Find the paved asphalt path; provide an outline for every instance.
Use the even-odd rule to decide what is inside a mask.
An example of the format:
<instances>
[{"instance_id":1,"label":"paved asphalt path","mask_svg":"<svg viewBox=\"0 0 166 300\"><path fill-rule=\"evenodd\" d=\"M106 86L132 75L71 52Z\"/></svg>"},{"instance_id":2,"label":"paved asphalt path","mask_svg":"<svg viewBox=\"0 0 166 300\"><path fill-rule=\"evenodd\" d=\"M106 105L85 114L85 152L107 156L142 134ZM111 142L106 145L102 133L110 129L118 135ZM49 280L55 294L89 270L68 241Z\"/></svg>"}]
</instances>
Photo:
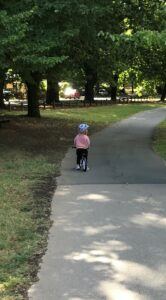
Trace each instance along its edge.
<instances>
[{"instance_id":1,"label":"paved asphalt path","mask_svg":"<svg viewBox=\"0 0 166 300\"><path fill-rule=\"evenodd\" d=\"M43 259L38 276L40 280L29 289L29 300L166 300L166 166L165 162L154 153L151 147L151 138L155 126L166 117L166 109L160 108L138 114L105 129L91 138L92 144L89 157L90 171L86 173L77 172L72 169L75 158L74 150L69 150L62 164L62 174L58 181L58 187L55 193L52 205L52 216L53 224L50 230L47 252Z\"/></svg>"}]
</instances>

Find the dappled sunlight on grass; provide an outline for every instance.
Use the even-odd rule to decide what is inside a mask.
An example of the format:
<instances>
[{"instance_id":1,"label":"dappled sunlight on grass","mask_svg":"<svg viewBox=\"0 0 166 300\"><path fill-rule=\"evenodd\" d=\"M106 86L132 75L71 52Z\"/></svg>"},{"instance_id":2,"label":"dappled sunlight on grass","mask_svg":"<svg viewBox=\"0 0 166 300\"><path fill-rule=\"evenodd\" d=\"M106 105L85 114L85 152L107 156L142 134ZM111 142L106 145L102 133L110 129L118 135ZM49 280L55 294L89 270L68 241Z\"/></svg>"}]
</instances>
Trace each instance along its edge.
<instances>
[{"instance_id":1,"label":"dappled sunlight on grass","mask_svg":"<svg viewBox=\"0 0 166 300\"><path fill-rule=\"evenodd\" d=\"M43 111L41 112L42 116L50 118L64 118L76 120L82 120L82 122L86 122L104 124L109 124L112 122L118 121L126 117L138 112L146 110L150 110L154 108L161 107L161 106L154 104L156 105L146 104L134 104L136 105L128 104L124 105L103 106L99 107L77 108L72 108L56 110L49 110Z\"/></svg>"}]
</instances>

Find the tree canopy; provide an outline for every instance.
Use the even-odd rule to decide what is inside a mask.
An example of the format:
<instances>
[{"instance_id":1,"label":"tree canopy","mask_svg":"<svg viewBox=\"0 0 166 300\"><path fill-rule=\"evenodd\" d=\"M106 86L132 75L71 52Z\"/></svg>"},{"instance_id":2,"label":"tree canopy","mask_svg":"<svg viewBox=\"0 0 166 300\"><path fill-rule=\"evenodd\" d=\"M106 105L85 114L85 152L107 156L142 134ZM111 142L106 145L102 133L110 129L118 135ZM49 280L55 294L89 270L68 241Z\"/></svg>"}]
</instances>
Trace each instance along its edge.
<instances>
[{"instance_id":1,"label":"tree canopy","mask_svg":"<svg viewBox=\"0 0 166 300\"><path fill-rule=\"evenodd\" d=\"M166 33L166 7L164 1L160 0L128 0L124 1L120 0L95 0L91 1L83 0L78 1L74 0L63 1L61 0L36 0L22 1L14 0L6 2L1 0L0 23L0 65L1 79L8 69L12 68L21 75L26 84L30 92L28 97L29 109L28 114L34 116L39 115L38 102L38 91L40 80L46 78L52 79L56 82L65 75L67 70L75 79L75 72L81 78L85 86L85 101L93 101L94 95L94 87L97 82L106 81L114 88L116 86L118 79L120 73L131 68L144 74L144 78L151 80L154 79L164 86L166 81L165 68L165 61L166 45L165 41Z\"/></svg>"}]
</instances>

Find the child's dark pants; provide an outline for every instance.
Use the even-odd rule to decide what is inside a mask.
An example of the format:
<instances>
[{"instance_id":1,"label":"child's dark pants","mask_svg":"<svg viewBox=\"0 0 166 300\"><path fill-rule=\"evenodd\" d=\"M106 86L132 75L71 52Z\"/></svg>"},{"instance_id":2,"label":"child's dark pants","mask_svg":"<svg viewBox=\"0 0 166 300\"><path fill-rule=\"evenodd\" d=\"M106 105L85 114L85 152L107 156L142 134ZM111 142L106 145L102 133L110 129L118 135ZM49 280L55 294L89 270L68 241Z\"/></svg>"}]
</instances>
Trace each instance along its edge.
<instances>
[{"instance_id":1,"label":"child's dark pants","mask_svg":"<svg viewBox=\"0 0 166 300\"><path fill-rule=\"evenodd\" d=\"M76 150L77 158L77 164L80 165L80 163L83 153L86 158L87 160L88 158L88 149L85 149L79 148Z\"/></svg>"}]
</instances>

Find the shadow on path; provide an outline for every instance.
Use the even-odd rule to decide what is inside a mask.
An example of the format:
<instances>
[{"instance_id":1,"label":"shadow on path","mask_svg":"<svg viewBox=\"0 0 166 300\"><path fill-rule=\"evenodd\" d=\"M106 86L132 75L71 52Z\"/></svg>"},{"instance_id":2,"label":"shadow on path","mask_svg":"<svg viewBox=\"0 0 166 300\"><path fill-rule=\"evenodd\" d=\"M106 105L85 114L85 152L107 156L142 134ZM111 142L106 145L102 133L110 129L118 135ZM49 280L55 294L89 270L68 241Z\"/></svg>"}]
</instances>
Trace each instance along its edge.
<instances>
[{"instance_id":1,"label":"shadow on path","mask_svg":"<svg viewBox=\"0 0 166 300\"><path fill-rule=\"evenodd\" d=\"M95 300L99 299L118 300L124 299L129 300L165 300L166 286L166 245L165 241L166 231L166 218L165 214L166 208L166 185L120 185L84 185L84 193L80 186L69 186L59 187L56 193L53 210L54 224L50 232L49 245L48 251L43 262L40 281L31 291L33 298L29 299L42 300L54 300L59 299L78 300Z\"/></svg>"},{"instance_id":2,"label":"shadow on path","mask_svg":"<svg viewBox=\"0 0 166 300\"><path fill-rule=\"evenodd\" d=\"M71 171L73 167L74 153L70 149L62 165L62 175L58 180L59 185L54 196L52 207L52 215L53 225L50 231L47 252L43 259L39 276L39 282L32 286L29 292L29 300L166 300L166 183L166 168L164 163L150 148L151 138L154 127L166 116L166 109L156 109L158 110L138 114L113 126L108 128L92 137L92 147L90 161L92 168L89 172L85 173ZM127 182L132 184L122 184Z\"/></svg>"},{"instance_id":3,"label":"shadow on path","mask_svg":"<svg viewBox=\"0 0 166 300\"><path fill-rule=\"evenodd\" d=\"M157 184L166 183L166 166L163 160L152 151L152 137L154 129L157 125L159 123L166 118L166 109L164 108L157 109L139 113L127 119L117 123L112 126L105 129L93 136L92 135L91 142L92 146L90 150L89 157L90 170L87 174L75 172L72 167L75 165L75 152L71 149L67 154L62 164L62 175L58 180L59 184L65 185L68 184L103 184L107 183L114 184L114 183Z\"/></svg>"}]
</instances>

